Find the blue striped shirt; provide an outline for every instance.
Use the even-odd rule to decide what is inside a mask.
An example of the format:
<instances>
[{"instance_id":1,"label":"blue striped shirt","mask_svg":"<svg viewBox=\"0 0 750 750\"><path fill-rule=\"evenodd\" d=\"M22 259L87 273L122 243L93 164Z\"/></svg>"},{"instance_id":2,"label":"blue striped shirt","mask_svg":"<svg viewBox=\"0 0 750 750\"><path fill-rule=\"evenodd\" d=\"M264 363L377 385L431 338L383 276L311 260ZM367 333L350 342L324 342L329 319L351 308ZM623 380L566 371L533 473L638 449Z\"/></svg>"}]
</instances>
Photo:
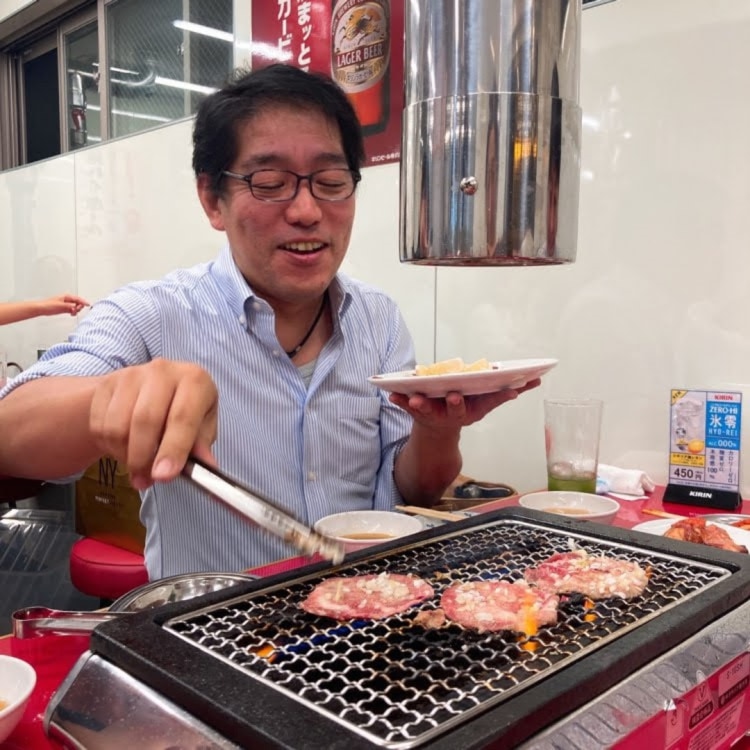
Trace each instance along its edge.
<instances>
[{"instance_id":1,"label":"blue striped shirt","mask_svg":"<svg viewBox=\"0 0 750 750\"><path fill-rule=\"evenodd\" d=\"M309 524L330 513L356 509L390 509L401 500L393 478L393 460L411 431L411 417L390 403L386 395L366 380L370 375L414 367L413 342L395 302L384 293L340 273L329 288L335 330L318 357L308 386L277 340L273 309L253 292L233 262L229 249L225 247L215 261L175 271L161 280L129 284L96 304L67 341L50 349L42 360L11 381L5 393L30 379L50 375L102 375L123 367L142 364L156 357L198 363L210 373L219 391L218 437L213 449L220 468ZM142 493L141 518L146 527L146 564L151 579L197 571L238 571L299 553L179 478L170 483L159 484Z\"/></svg>"}]
</instances>

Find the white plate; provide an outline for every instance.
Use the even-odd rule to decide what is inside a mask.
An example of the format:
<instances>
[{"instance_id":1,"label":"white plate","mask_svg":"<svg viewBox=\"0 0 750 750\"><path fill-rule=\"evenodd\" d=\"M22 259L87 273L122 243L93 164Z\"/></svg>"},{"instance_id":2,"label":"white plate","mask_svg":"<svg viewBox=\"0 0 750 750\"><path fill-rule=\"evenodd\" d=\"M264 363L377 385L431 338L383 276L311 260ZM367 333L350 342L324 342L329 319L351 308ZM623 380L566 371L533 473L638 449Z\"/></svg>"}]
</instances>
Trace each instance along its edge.
<instances>
[{"instance_id":1,"label":"white plate","mask_svg":"<svg viewBox=\"0 0 750 750\"><path fill-rule=\"evenodd\" d=\"M649 533L662 536L678 519L658 519L639 524L633 527L633 530ZM750 532L739 528L719 523L715 523L715 525L726 530L731 539L737 544L745 546L750 550Z\"/></svg>"},{"instance_id":2,"label":"white plate","mask_svg":"<svg viewBox=\"0 0 750 750\"><path fill-rule=\"evenodd\" d=\"M466 395L475 395L494 392L508 388L520 388L528 382L545 374L557 364L557 359L523 359L490 363L493 369L482 371L422 376L416 376L412 370L370 376L368 380L383 390L410 395L418 393L431 397L443 397L449 392L456 391Z\"/></svg>"}]
</instances>

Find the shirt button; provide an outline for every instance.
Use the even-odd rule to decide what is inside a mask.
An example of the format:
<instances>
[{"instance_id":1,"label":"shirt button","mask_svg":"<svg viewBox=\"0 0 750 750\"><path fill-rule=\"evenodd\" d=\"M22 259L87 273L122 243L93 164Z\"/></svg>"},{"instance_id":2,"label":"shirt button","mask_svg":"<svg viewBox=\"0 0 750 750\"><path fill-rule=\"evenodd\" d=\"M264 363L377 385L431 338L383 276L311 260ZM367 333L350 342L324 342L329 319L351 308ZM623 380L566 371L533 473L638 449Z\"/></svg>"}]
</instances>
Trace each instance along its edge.
<instances>
[{"instance_id":1,"label":"shirt button","mask_svg":"<svg viewBox=\"0 0 750 750\"><path fill-rule=\"evenodd\" d=\"M315 472L311 471L309 471L307 475L308 480L311 481L315 481L317 477L316 476Z\"/></svg>"},{"instance_id":2,"label":"shirt button","mask_svg":"<svg viewBox=\"0 0 750 750\"><path fill-rule=\"evenodd\" d=\"M278 349L274 349L273 352L272 351L274 357L280 357L281 353Z\"/></svg>"},{"instance_id":3,"label":"shirt button","mask_svg":"<svg viewBox=\"0 0 750 750\"><path fill-rule=\"evenodd\" d=\"M261 308L261 303L257 301L254 301L252 305L252 306L255 311L259 311Z\"/></svg>"},{"instance_id":4,"label":"shirt button","mask_svg":"<svg viewBox=\"0 0 750 750\"><path fill-rule=\"evenodd\" d=\"M247 325L246 324L246 319L244 316L240 316L238 319L240 324L243 326Z\"/></svg>"}]
</instances>

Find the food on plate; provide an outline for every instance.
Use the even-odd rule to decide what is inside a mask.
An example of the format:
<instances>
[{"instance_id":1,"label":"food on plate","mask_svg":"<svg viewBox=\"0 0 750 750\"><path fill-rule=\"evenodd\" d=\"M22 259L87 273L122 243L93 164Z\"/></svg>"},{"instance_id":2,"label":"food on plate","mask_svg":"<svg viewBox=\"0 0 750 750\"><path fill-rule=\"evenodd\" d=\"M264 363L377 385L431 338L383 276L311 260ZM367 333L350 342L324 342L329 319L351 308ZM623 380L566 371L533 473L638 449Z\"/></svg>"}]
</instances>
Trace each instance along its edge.
<instances>
[{"instance_id":1,"label":"food on plate","mask_svg":"<svg viewBox=\"0 0 750 750\"><path fill-rule=\"evenodd\" d=\"M508 582L495 580L458 583L453 584L445 590L441 598L441 606L447 618L467 628L483 632L491 632L505 630L520 632L528 636L536 633L539 626L553 624L557 621L558 597L550 592L533 588L523 581Z\"/></svg>"},{"instance_id":2,"label":"food on plate","mask_svg":"<svg viewBox=\"0 0 750 750\"><path fill-rule=\"evenodd\" d=\"M724 550L744 553L748 552L747 547L735 543L725 529L714 524L708 523L702 518L697 517L682 519L671 525L663 535L664 537L701 544Z\"/></svg>"},{"instance_id":3,"label":"food on plate","mask_svg":"<svg viewBox=\"0 0 750 750\"><path fill-rule=\"evenodd\" d=\"M549 592L558 594L579 593L595 600L612 597L631 598L640 595L648 584L649 573L634 562L603 556L589 555L584 549L554 554L535 567L528 568L523 575L527 582Z\"/></svg>"},{"instance_id":4,"label":"food on plate","mask_svg":"<svg viewBox=\"0 0 750 750\"><path fill-rule=\"evenodd\" d=\"M378 619L402 612L414 605L432 597L434 593L432 586L422 579L415 576L383 572L379 574L329 578L318 584L301 604L301 608L308 613L330 617L337 620L349 620L358 618L371 619Z\"/></svg>"},{"instance_id":5,"label":"food on plate","mask_svg":"<svg viewBox=\"0 0 750 750\"><path fill-rule=\"evenodd\" d=\"M737 528L745 530L750 531L750 518L745 518L747 519L742 519L732 522L730 525Z\"/></svg>"},{"instance_id":6,"label":"food on plate","mask_svg":"<svg viewBox=\"0 0 750 750\"><path fill-rule=\"evenodd\" d=\"M415 372L415 376L427 376L473 372L492 370L492 365L485 357L470 364L465 364L462 358L453 358L441 361L428 365L416 365Z\"/></svg>"}]
</instances>

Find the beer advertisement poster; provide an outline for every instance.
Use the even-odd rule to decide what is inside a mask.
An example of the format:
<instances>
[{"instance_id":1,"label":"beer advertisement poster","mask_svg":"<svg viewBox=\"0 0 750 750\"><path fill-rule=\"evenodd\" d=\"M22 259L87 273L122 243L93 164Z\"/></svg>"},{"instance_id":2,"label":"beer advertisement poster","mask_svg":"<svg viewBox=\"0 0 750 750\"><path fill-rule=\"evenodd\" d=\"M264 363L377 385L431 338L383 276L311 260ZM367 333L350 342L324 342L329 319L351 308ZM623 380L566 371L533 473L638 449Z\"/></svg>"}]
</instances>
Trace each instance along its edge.
<instances>
[{"instance_id":1,"label":"beer advertisement poster","mask_svg":"<svg viewBox=\"0 0 750 750\"><path fill-rule=\"evenodd\" d=\"M740 486L741 393L712 391L672 389L670 401L670 446L669 483L663 499L669 501L734 510L741 503Z\"/></svg>"},{"instance_id":2,"label":"beer advertisement poster","mask_svg":"<svg viewBox=\"0 0 750 750\"><path fill-rule=\"evenodd\" d=\"M402 110L403 106L403 64L404 0L262 0L255 0L251 7L252 41L251 63L253 68L262 67L276 62L291 64L308 71L325 73L337 81L346 92L357 112L365 134L366 166L396 162L400 160Z\"/></svg>"}]
</instances>

